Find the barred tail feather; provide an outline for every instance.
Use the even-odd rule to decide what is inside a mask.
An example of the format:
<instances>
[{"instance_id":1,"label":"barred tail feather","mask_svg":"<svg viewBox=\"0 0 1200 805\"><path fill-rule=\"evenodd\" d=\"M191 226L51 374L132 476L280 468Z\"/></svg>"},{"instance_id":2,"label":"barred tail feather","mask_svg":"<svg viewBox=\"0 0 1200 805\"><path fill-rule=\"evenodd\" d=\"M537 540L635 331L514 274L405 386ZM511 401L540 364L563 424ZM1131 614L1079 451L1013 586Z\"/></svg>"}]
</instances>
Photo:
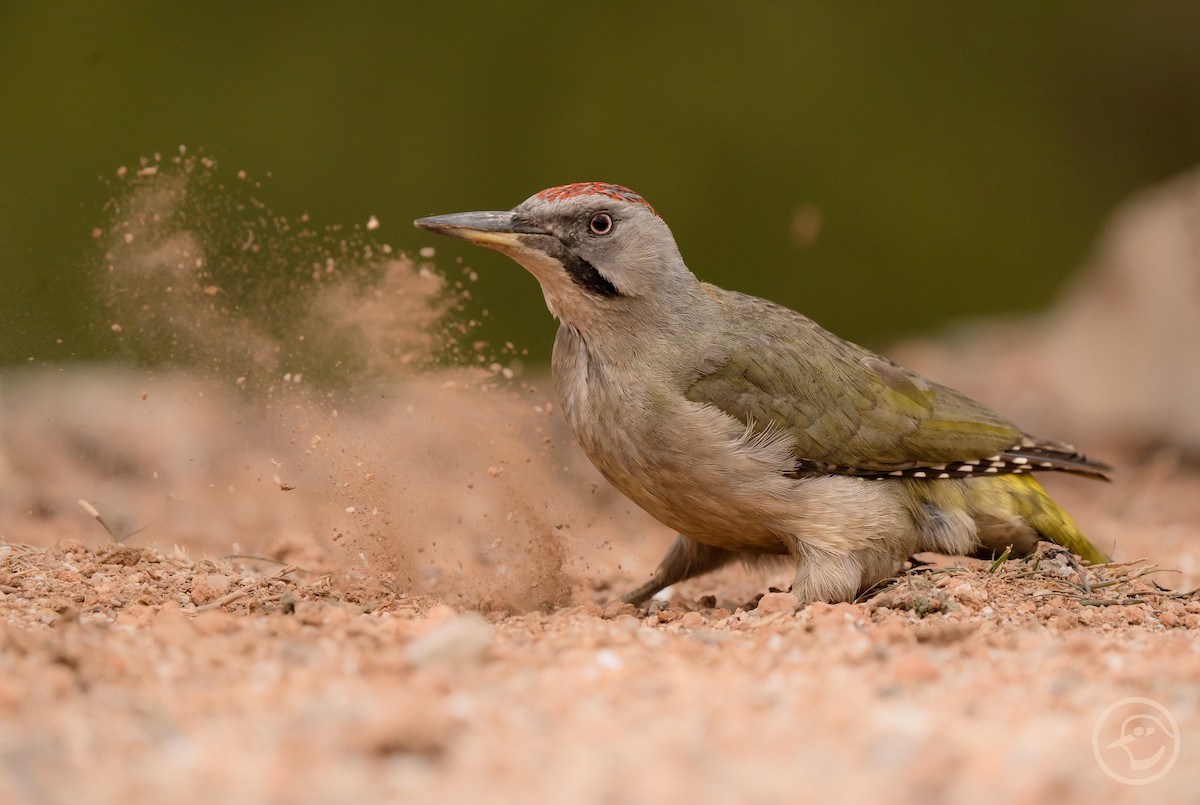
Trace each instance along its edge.
<instances>
[{"instance_id":1,"label":"barred tail feather","mask_svg":"<svg viewBox=\"0 0 1200 805\"><path fill-rule=\"evenodd\" d=\"M1022 443L1004 452L1003 457L1013 464L1026 466L1033 470L1054 470L1071 473L1105 481L1111 481L1112 466L1092 460L1078 452L1070 445L1027 438Z\"/></svg>"}]
</instances>

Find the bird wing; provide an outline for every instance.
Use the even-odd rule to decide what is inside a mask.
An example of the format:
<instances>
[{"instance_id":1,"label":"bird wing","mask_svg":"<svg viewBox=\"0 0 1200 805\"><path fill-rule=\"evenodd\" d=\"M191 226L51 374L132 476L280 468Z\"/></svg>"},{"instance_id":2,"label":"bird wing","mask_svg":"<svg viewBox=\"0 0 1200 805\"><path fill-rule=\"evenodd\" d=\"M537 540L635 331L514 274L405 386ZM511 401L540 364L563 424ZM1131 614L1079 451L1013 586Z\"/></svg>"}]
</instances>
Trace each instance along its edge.
<instances>
[{"instance_id":1,"label":"bird wing","mask_svg":"<svg viewBox=\"0 0 1200 805\"><path fill-rule=\"evenodd\" d=\"M872 352L832 335L801 314L758 298L712 288L711 292L727 310L729 322L754 322L753 332L729 327L702 362L700 372L684 393L689 400L714 406L758 432L784 432L793 439L797 475L838 473L869 476L961 477L1052 469L1102 476L1107 469L1076 454L1070 446L1033 439L1008 420L961 393L931 381Z\"/></svg>"}]
</instances>

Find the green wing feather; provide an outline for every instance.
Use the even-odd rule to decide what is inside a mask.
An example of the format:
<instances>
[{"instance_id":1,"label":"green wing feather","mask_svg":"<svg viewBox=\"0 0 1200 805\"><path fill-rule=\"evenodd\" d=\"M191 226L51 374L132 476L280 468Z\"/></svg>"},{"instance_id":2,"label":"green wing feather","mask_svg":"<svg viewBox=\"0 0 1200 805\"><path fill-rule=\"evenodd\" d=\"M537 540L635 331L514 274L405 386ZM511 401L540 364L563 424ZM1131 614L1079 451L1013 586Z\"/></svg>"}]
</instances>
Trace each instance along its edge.
<instances>
[{"instance_id":1,"label":"green wing feather","mask_svg":"<svg viewBox=\"0 0 1200 805\"><path fill-rule=\"evenodd\" d=\"M711 292L731 310L730 321L755 321L755 332L723 332L720 352L709 356L702 371L685 392L688 399L713 406L758 430L783 431L794 439L796 459L857 470L882 472L994 457L1021 443L1025 435L1014 424L957 391L932 382L869 351L834 336L800 314L764 300L711 287Z\"/></svg>"},{"instance_id":2,"label":"green wing feather","mask_svg":"<svg viewBox=\"0 0 1200 805\"><path fill-rule=\"evenodd\" d=\"M798 313L766 301L709 286L710 293L731 309L728 321L755 321L754 332L722 332L720 351L707 356L702 369L686 391L687 399L713 406L749 425L755 433L784 432L794 440L795 458L812 472L883 473L1001 457L1016 459L999 473L1024 471L1030 464L1107 479L1108 467L1080 456L1069 446L1034 439L980 403L831 334ZM1022 519L1038 533L1093 562L1108 562L1107 556L1086 539L1072 519L1030 476L994 474L966 487L936 487L937 481L919 481L927 494L956 491L969 497L963 504Z\"/></svg>"}]
</instances>

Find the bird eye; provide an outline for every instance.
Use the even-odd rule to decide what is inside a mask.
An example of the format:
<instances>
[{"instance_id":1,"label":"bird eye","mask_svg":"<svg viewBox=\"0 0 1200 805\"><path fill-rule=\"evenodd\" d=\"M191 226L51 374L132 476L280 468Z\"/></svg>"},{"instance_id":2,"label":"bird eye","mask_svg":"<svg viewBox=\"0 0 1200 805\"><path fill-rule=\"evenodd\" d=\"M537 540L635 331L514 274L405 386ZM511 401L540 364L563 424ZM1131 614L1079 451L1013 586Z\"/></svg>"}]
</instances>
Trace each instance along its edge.
<instances>
[{"instance_id":1,"label":"bird eye","mask_svg":"<svg viewBox=\"0 0 1200 805\"><path fill-rule=\"evenodd\" d=\"M607 235L612 231L614 223L612 217L607 213L597 213L590 219L589 226L591 233L598 235Z\"/></svg>"}]
</instances>

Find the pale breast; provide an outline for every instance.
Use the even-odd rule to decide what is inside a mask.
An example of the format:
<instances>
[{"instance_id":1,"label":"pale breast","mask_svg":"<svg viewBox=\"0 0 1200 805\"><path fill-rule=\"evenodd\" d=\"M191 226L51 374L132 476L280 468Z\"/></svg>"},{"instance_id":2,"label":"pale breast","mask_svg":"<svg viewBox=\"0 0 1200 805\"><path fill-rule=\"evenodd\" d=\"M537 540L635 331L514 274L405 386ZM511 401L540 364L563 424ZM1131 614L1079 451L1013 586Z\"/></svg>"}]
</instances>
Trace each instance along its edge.
<instances>
[{"instance_id":1,"label":"pale breast","mask_svg":"<svg viewBox=\"0 0 1200 805\"><path fill-rule=\"evenodd\" d=\"M796 513L798 482L783 475L792 462L791 441L784 433L756 433L715 408L686 400L681 394L656 382L644 372L623 372L592 360L581 338L560 332L554 352L554 377L565 416L582 448L602 474L617 488L661 522L700 541L726 548L786 552L782 536Z\"/></svg>"}]
</instances>

